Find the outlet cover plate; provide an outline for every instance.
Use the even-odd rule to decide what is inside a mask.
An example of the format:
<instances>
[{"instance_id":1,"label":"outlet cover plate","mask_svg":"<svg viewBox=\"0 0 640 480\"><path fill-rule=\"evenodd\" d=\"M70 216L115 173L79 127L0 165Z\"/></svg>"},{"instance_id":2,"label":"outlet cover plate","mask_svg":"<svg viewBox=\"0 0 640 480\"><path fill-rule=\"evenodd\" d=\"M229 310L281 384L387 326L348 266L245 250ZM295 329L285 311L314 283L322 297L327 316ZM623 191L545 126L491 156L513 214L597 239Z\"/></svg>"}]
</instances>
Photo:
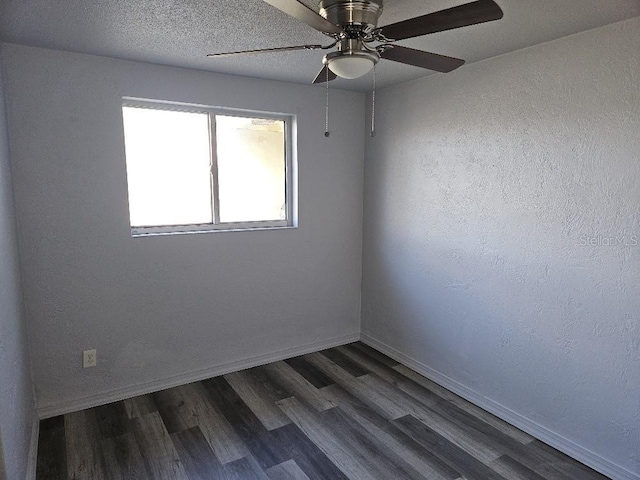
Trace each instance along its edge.
<instances>
[{"instance_id":1,"label":"outlet cover plate","mask_svg":"<svg viewBox=\"0 0 640 480\"><path fill-rule=\"evenodd\" d=\"M97 365L97 351L96 349L92 349L90 350L84 350L83 353L83 368L87 368L94 367Z\"/></svg>"}]
</instances>

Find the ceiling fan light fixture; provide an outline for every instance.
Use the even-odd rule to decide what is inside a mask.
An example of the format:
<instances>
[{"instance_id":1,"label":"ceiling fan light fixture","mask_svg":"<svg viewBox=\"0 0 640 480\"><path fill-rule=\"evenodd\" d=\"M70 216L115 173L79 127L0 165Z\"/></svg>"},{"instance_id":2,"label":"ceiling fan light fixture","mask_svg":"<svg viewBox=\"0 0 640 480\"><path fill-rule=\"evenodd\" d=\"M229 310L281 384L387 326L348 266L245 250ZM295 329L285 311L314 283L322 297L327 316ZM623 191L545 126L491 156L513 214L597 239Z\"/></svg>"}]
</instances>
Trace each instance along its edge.
<instances>
[{"instance_id":1,"label":"ceiling fan light fixture","mask_svg":"<svg viewBox=\"0 0 640 480\"><path fill-rule=\"evenodd\" d=\"M334 42L328 45L299 45L209 54L210 58L232 55L303 50L328 50L335 47L337 51L328 54L323 58L324 67L314 79L313 84L332 81L336 78L353 79L361 77L373 69L381 58L402 64L445 73L455 70L464 64L463 60L398 45L393 42L503 19L504 13L495 0L474 0L464 4L378 27L378 21L383 9L383 0L320 0L319 12L311 8L301 0L263 0L268 4L332 38Z\"/></svg>"},{"instance_id":2,"label":"ceiling fan light fixture","mask_svg":"<svg viewBox=\"0 0 640 480\"><path fill-rule=\"evenodd\" d=\"M323 62L331 71L341 78L350 79L358 78L368 73L375 65L379 60L378 54L370 52L356 50L358 51L337 51L325 55Z\"/></svg>"}]
</instances>

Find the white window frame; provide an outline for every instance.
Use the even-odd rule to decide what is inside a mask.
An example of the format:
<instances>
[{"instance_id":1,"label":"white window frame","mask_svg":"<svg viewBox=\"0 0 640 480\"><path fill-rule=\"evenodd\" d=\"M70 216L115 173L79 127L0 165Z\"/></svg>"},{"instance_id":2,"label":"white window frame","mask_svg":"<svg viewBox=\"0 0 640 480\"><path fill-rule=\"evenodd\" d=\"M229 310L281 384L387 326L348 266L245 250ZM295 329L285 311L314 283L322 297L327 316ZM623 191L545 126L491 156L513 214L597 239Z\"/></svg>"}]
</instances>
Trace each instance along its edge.
<instances>
[{"instance_id":1,"label":"white window frame","mask_svg":"<svg viewBox=\"0 0 640 480\"><path fill-rule=\"evenodd\" d=\"M209 119L210 153L210 176L212 197L213 223L180 225L131 227L132 236L137 237L154 235L187 234L212 232L293 228L297 227L296 209L297 197L295 178L294 138L296 117L294 115L269 112L234 109L225 107L216 107L123 97L122 107L128 107L207 114ZM284 122L285 148L285 219L274 220L239 222L220 222L220 214L216 126L215 115L278 120Z\"/></svg>"}]
</instances>

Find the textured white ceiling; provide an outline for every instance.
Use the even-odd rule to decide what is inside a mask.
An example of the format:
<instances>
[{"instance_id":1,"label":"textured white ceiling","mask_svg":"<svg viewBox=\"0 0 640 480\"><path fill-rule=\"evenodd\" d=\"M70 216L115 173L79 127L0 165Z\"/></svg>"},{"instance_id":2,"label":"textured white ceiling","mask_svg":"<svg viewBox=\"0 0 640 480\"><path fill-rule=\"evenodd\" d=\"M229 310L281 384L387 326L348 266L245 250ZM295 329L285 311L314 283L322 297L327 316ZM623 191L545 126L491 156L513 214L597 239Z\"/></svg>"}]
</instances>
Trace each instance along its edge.
<instances>
[{"instance_id":1,"label":"textured white ceiling","mask_svg":"<svg viewBox=\"0 0 640 480\"><path fill-rule=\"evenodd\" d=\"M233 74L303 83L310 83L321 68L322 51L307 51L263 54L219 59L206 58L205 53L326 42L331 39L259 0L0 0L0 40L8 42ZM640 15L640 0L497 0L505 12L503 20L403 41L399 44L465 59L473 62L611 23ZM467 0L386 0L380 26L463 3ZM387 86L423 76L434 72L382 60L377 68L378 86ZM366 91L371 87L371 75L355 80L337 80L331 83L334 87ZM317 9L315 2L304 2Z\"/></svg>"}]
</instances>

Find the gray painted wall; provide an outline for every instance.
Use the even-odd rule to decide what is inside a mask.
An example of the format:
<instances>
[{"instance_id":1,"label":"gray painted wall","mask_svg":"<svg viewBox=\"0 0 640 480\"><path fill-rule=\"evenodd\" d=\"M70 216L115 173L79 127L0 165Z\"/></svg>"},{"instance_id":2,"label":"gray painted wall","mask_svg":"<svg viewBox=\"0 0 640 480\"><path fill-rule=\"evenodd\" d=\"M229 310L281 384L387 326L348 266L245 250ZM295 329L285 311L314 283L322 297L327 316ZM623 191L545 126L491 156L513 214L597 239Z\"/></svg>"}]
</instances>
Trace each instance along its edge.
<instances>
[{"instance_id":1,"label":"gray painted wall","mask_svg":"<svg viewBox=\"0 0 640 480\"><path fill-rule=\"evenodd\" d=\"M324 138L324 92L321 88L222 75L6 44L8 108L25 293L38 408L51 409L77 404L83 399L253 357L359 332L363 168L364 94L336 90L332 96L332 137ZM121 107L121 96L157 99L297 114L298 121L299 223L298 229L132 238L129 229ZM98 368L83 370L80 362L82 349L98 348Z\"/></svg>"},{"instance_id":2,"label":"gray painted wall","mask_svg":"<svg viewBox=\"0 0 640 480\"><path fill-rule=\"evenodd\" d=\"M21 288L16 230L16 224L7 133L3 68L0 60L0 478L23 479L26 475L32 431L35 419L33 392L28 354L27 329L25 321ZM4 53L0 47L0 59Z\"/></svg>"},{"instance_id":3,"label":"gray painted wall","mask_svg":"<svg viewBox=\"0 0 640 480\"><path fill-rule=\"evenodd\" d=\"M627 470L640 475L640 171L640 19L634 19L468 66L448 75L438 75L379 92L377 136L366 143L365 206L362 325L365 333L467 388ZM608 245L612 236L627 244Z\"/></svg>"}]
</instances>

